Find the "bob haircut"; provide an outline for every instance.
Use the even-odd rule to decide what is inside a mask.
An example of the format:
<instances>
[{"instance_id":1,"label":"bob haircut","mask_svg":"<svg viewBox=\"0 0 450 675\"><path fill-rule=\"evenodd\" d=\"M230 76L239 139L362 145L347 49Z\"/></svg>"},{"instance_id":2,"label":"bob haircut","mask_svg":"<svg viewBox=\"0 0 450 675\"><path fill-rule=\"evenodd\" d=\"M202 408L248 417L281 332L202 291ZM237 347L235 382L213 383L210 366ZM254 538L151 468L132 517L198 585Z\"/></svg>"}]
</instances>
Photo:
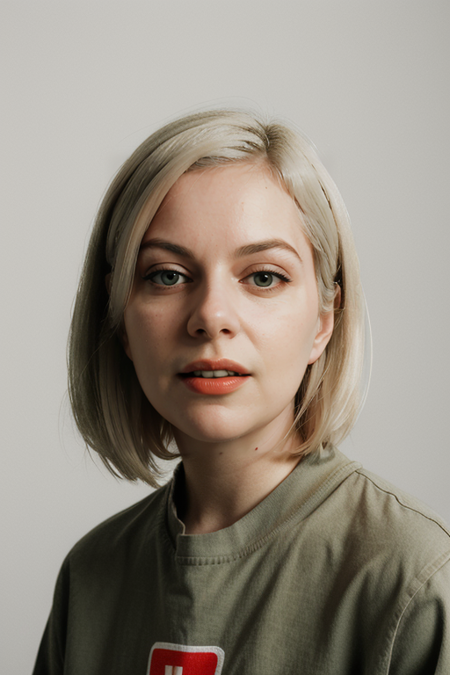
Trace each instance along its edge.
<instances>
[{"instance_id":1,"label":"bob haircut","mask_svg":"<svg viewBox=\"0 0 450 675\"><path fill-rule=\"evenodd\" d=\"M364 339L364 306L358 262L345 206L338 190L308 141L297 130L276 121L265 121L253 113L234 110L213 110L188 115L168 124L144 141L118 171L102 201L90 240L75 302L68 347L69 396L76 424L87 445L96 451L112 474L131 480L140 479L156 488L162 472L155 459L171 459L180 456L168 448L173 438L172 426L150 405L140 386L133 365L126 355L120 339L124 311L131 293L140 243L165 196L180 176L185 172L241 162L260 163L268 168L297 204L305 234L312 245L319 300L320 312L328 311L333 307L338 283L341 290L341 304L335 310L335 328L326 349L317 361L308 367L296 395L294 424L289 433L298 433L300 441L295 454L305 455L339 442L348 434L359 412ZM105 281L109 273L109 294Z\"/></svg>"}]
</instances>

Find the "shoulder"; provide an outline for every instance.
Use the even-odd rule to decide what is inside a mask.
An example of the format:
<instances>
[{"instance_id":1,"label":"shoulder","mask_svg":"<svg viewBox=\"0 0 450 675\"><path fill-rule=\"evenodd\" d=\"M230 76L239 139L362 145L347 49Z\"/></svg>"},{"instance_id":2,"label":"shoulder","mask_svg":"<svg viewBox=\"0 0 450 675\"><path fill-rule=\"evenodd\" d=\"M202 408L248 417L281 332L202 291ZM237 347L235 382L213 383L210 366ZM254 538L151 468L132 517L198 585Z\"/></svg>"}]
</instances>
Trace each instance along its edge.
<instances>
[{"instance_id":1,"label":"shoulder","mask_svg":"<svg viewBox=\"0 0 450 675\"><path fill-rule=\"evenodd\" d=\"M365 542L373 540L377 545L367 544L374 557L367 567L376 582L372 589L373 604L380 610L378 624L383 628L380 633L379 652L381 671L399 673L422 672L440 674L446 672L450 661L450 639L444 628L450 622L450 534L448 526L435 512L416 498L399 489L384 479L360 468L348 485L356 491L358 508L358 522L366 531Z\"/></svg>"},{"instance_id":2,"label":"shoulder","mask_svg":"<svg viewBox=\"0 0 450 675\"><path fill-rule=\"evenodd\" d=\"M403 589L401 603L404 608L415 593L438 573L436 579L440 579L440 570L449 568L450 554L450 532L448 526L434 511L417 499L401 490L382 478L360 467L345 479L335 493L333 523L345 551L344 557L350 569L366 572L366 579L375 582L373 589L375 595L383 588L389 589L391 597Z\"/></svg>"},{"instance_id":3,"label":"shoulder","mask_svg":"<svg viewBox=\"0 0 450 675\"><path fill-rule=\"evenodd\" d=\"M382 478L356 465L354 470L340 482L319 509L321 539L332 564L329 568L331 604L348 618L357 617L361 639L367 646L367 654L379 665L372 672L388 672L391 663L396 665L395 673L411 673L417 664L425 664L421 672L442 672L427 668L439 651L450 656L450 643L445 647L439 637L439 629L450 620L450 533L446 524L432 509ZM411 664L411 670L405 668L399 664Z\"/></svg>"},{"instance_id":4,"label":"shoulder","mask_svg":"<svg viewBox=\"0 0 450 675\"><path fill-rule=\"evenodd\" d=\"M443 519L424 503L393 485L389 482L373 473L362 468L358 468L350 478L349 485L357 503L361 518L376 531L383 530L385 540L395 536L397 542L404 541L411 545L416 542L445 550L450 552L450 531Z\"/></svg>"},{"instance_id":5,"label":"shoulder","mask_svg":"<svg viewBox=\"0 0 450 675\"><path fill-rule=\"evenodd\" d=\"M386 644L385 659L395 673L406 673L415 672L432 673L446 673L450 662L450 637L445 628L450 620L450 563L448 560L427 578L418 579L416 585L412 588L408 596L391 624L390 639Z\"/></svg>"},{"instance_id":6,"label":"shoulder","mask_svg":"<svg viewBox=\"0 0 450 675\"><path fill-rule=\"evenodd\" d=\"M156 531L165 517L165 507L167 496L170 487L170 483L158 489L140 501L124 510L112 516L95 527L79 540L69 552L63 566L70 566L72 570L81 567L97 567L109 559L117 560L123 557L131 556L140 549L149 545Z\"/></svg>"},{"instance_id":7,"label":"shoulder","mask_svg":"<svg viewBox=\"0 0 450 675\"><path fill-rule=\"evenodd\" d=\"M330 520L333 531L342 536L348 535L350 539L355 539L368 547L375 546L379 549L393 547L411 550L425 548L430 554L432 550L450 553L450 529L443 519L430 508L418 499L403 491L383 478L365 469L355 462L351 462L339 451L335 449L335 454L342 463L350 469L334 483L332 494L323 502L322 522Z\"/></svg>"},{"instance_id":8,"label":"shoulder","mask_svg":"<svg viewBox=\"0 0 450 675\"><path fill-rule=\"evenodd\" d=\"M337 565L336 573L349 579L360 578L373 593L375 599L383 588L388 596L397 595L401 587L408 594L432 577L450 558L450 532L448 526L434 511L417 499L401 490L382 478L356 464L353 469L335 488L318 510L315 521L323 540L332 552Z\"/></svg>"}]
</instances>

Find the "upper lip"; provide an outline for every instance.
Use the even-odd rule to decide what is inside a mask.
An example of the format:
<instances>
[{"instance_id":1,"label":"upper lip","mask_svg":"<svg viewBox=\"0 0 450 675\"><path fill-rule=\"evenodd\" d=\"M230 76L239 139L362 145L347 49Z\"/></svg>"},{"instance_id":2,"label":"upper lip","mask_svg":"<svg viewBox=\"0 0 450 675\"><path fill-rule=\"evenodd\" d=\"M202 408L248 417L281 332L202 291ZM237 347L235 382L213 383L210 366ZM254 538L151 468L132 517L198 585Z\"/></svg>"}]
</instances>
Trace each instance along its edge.
<instances>
[{"instance_id":1,"label":"upper lip","mask_svg":"<svg viewBox=\"0 0 450 675\"><path fill-rule=\"evenodd\" d=\"M224 358L216 360L203 359L189 363L186 367L184 367L180 374L187 374L196 371L205 371L226 370L242 374L249 374L245 367L238 363Z\"/></svg>"}]
</instances>

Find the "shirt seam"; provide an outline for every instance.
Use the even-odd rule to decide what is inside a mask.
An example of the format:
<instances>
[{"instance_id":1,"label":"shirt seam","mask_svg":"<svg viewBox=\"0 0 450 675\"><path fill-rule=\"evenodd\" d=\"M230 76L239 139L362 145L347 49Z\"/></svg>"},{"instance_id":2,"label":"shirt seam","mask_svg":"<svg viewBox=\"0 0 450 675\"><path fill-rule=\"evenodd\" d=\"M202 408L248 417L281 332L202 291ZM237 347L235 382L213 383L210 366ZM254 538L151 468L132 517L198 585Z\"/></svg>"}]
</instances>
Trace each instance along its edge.
<instances>
[{"instance_id":1,"label":"shirt seam","mask_svg":"<svg viewBox=\"0 0 450 675\"><path fill-rule=\"evenodd\" d=\"M175 550L175 555L177 563L183 565L193 565L202 566L232 563L249 555L263 547L268 541L274 537L293 520L297 518L302 511L306 509L310 502L318 501L317 505L304 517L307 517L319 506L323 503L324 499L320 499L325 492L327 498L353 473L355 473L361 465L357 462L349 462L342 466L338 467L319 487L314 493L307 498L295 511L288 516L273 529L265 535L256 539L252 542L235 553L212 556L185 556L177 555ZM334 487L330 492L330 487Z\"/></svg>"},{"instance_id":2,"label":"shirt seam","mask_svg":"<svg viewBox=\"0 0 450 675\"><path fill-rule=\"evenodd\" d=\"M416 577L405 592L405 597L398 604L398 609L395 613L391 628L387 630L387 638L388 644L384 653L386 654L386 667L383 672L388 675L393 653L395 641L399 633L401 623L408 608L422 588L436 575L436 573L443 569L446 564L450 564L450 552L445 552L435 560L424 567ZM385 657L383 653L382 660Z\"/></svg>"},{"instance_id":3,"label":"shirt seam","mask_svg":"<svg viewBox=\"0 0 450 675\"><path fill-rule=\"evenodd\" d=\"M399 505L413 512L418 514L431 522L435 523L449 538L450 536L450 531L445 527L443 523L420 510L408 504L401 500L400 496L394 492L377 484L370 476L365 473L364 469L358 469L354 472L362 476L367 480L371 482L374 487L380 491L391 496L395 498Z\"/></svg>"}]
</instances>

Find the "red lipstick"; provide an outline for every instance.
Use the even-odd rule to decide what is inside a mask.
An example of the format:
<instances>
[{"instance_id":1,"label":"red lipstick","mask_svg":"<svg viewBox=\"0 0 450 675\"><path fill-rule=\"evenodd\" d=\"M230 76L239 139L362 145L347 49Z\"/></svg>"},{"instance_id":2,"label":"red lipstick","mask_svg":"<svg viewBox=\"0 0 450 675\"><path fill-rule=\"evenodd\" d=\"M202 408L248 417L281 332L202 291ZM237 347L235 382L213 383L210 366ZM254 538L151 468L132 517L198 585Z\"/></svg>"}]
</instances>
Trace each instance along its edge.
<instances>
[{"instance_id":1,"label":"red lipstick","mask_svg":"<svg viewBox=\"0 0 450 675\"><path fill-rule=\"evenodd\" d=\"M202 370L205 371L226 370L238 373L241 375L249 375L250 373L240 364L228 359L223 358L216 360L204 359L198 360L187 365L181 372L182 375Z\"/></svg>"},{"instance_id":2,"label":"red lipstick","mask_svg":"<svg viewBox=\"0 0 450 675\"><path fill-rule=\"evenodd\" d=\"M186 366L180 374L181 380L190 391L205 395L222 395L233 392L240 387L247 381L250 374L242 365L228 359L209 360L203 359L191 363ZM237 372L237 375L229 375L217 377L204 377L197 372L223 371Z\"/></svg>"}]
</instances>

